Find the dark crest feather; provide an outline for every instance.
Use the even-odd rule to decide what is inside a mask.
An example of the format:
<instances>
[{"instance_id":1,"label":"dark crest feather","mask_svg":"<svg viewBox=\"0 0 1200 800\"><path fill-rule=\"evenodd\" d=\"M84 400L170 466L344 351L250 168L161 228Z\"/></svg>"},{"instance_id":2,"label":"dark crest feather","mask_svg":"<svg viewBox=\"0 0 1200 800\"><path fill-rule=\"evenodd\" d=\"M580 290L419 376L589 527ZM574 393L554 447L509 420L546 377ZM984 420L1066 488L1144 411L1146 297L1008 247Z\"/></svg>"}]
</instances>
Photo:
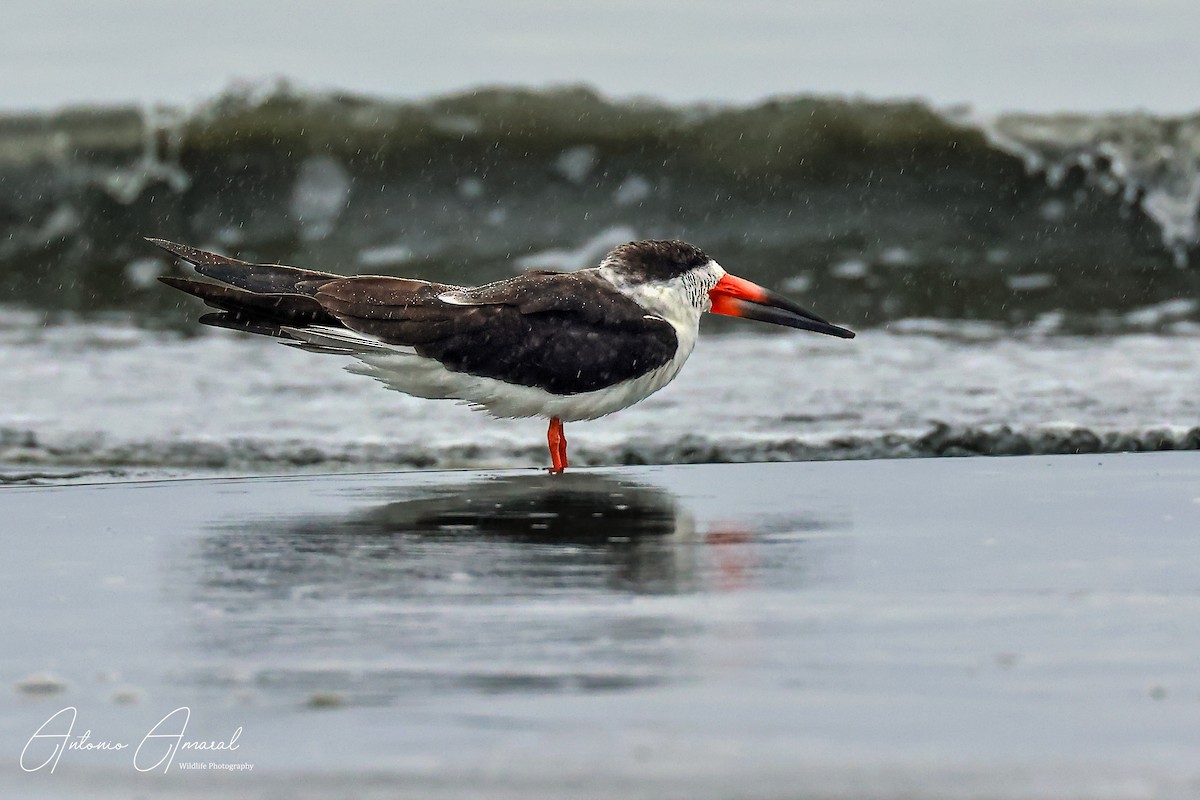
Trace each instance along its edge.
<instances>
[{"instance_id":1,"label":"dark crest feather","mask_svg":"<svg viewBox=\"0 0 1200 800\"><path fill-rule=\"evenodd\" d=\"M677 277L695 268L704 266L710 259L703 251L693 245L677 240L646 240L633 242L615 248L605 260L605 264L618 270L632 279L642 281L666 281Z\"/></svg>"}]
</instances>

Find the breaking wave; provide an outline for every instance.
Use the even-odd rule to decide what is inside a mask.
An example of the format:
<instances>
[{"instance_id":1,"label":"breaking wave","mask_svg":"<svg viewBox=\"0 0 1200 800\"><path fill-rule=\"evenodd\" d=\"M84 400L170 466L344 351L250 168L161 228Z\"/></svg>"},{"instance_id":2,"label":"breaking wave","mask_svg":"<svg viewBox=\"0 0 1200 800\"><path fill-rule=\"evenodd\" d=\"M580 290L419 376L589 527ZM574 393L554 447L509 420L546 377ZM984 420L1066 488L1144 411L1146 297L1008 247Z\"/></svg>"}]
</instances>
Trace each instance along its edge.
<instances>
[{"instance_id":1,"label":"breaking wave","mask_svg":"<svg viewBox=\"0 0 1200 800\"><path fill-rule=\"evenodd\" d=\"M82 108L0 119L0 282L5 302L52 310L128 309L148 313L174 311L175 297L156 290L155 276L178 268L140 242L140 235L163 236L254 257L349 272L400 273L471 284L502 277L521 267L575 268L594 264L608 246L638 237L677 237L696 241L731 268L807 298L826 315L860 327L903 318L965 318L1025 325L1052 315L1065 330L1122 329L1125 316L1145 308L1168 307L1184 319L1197 320L1200 289L1200 116L1167 119L1145 115L981 117L908 103L793 97L746 106L673 106L644 101L611 101L583 88L534 91L495 88L412 103L298 91L283 85L229 92L195 109Z\"/></svg>"}]
</instances>

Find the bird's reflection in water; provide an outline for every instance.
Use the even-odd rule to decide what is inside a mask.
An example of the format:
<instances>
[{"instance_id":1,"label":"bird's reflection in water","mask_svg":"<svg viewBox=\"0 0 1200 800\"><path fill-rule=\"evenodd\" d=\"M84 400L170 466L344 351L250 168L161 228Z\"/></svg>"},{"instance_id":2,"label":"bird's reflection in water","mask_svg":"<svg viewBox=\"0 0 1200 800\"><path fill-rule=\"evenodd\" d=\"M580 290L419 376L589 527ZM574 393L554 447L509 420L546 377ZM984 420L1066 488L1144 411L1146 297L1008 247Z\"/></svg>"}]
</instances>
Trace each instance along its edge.
<instances>
[{"instance_id":1,"label":"bird's reflection in water","mask_svg":"<svg viewBox=\"0 0 1200 800\"><path fill-rule=\"evenodd\" d=\"M473 483L442 496L386 503L351 522L361 532L378 532L386 535L413 534L426 538L452 536L455 541L476 541L522 555L510 576L525 581L581 589L603 584L606 588L644 593L676 592L690 589L695 579L693 522L671 495L659 488L584 474L549 477L542 475L506 477ZM532 546L513 549L514 544Z\"/></svg>"},{"instance_id":2,"label":"bird's reflection in water","mask_svg":"<svg viewBox=\"0 0 1200 800\"><path fill-rule=\"evenodd\" d=\"M198 660L241 663L254 690L294 700L308 693L333 691L355 703L388 704L435 693L601 691L692 679L709 661L693 652L710 627L704 592L740 589L776 570L787 587L800 586L822 553L786 537L824 523L791 517L785 530L759 518L697 525L675 497L663 489L582 472L551 478L541 474L404 488L405 495L363 508L360 495L338 494L337 504L357 503L357 511L233 521L203 539L193 597L197 611L191 628ZM204 666L192 673L195 682L225 684L223 667ZM635 595L693 594L666 602L628 602ZM770 557L754 551L769 546Z\"/></svg>"},{"instance_id":3,"label":"bird's reflection in water","mask_svg":"<svg viewBox=\"0 0 1200 800\"><path fill-rule=\"evenodd\" d=\"M354 522L358 525L389 533L472 532L519 541L547 544L605 545L630 539L680 534L681 512L674 498L659 488L587 474L566 474L550 478L543 475L506 477L472 483L431 498L404 500L383 505Z\"/></svg>"},{"instance_id":4,"label":"bird's reflection in water","mask_svg":"<svg viewBox=\"0 0 1200 800\"><path fill-rule=\"evenodd\" d=\"M568 474L552 478L538 474L489 479L417 489L405 498L344 515L308 516L290 520L233 524L206 540L204 558L211 567L209 589L241 590L264 597L295 593L393 597L442 589L453 594L474 591L505 595L597 590L643 593L667 593L691 590L696 580L694 524L672 495L659 488L588 474Z\"/></svg>"},{"instance_id":5,"label":"bird's reflection in water","mask_svg":"<svg viewBox=\"0 0 1200 800\"><path fill-rule=\"evenodd\" d=\"M675 671L681 644L700 627L693 621L662 610L632 610L627 602L611 602L634 593L660 594L687 591L696 583L696 542L691 521L670 493L597 475L529 475L407 489L405 497L343 514L309 515L288 520L238 520L210 534L201 545L193 627L197 659L242 663L247 676L235 688L303 701L304 695L332 691L353 703L388 704L435 693L603 691L662 683ZM228 686L223 667L198 666L190 678L197 683Z\"/></svg>"}]
</instances>

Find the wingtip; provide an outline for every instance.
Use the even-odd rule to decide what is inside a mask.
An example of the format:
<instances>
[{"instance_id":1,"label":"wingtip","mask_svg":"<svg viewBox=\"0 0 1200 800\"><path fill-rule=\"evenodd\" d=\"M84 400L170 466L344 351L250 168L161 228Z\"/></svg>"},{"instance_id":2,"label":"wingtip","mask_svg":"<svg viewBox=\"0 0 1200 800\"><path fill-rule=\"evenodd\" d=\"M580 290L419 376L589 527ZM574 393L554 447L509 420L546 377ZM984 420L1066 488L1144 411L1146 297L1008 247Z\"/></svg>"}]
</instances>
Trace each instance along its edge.
<instances>
[{"instance_id":1,"label":"wingtip","mask_svg":"<svg viewBox=\"0 0 1200 800\"><path fill-rule=\"evenodd\" d=\"M183 253L188 247L165 239L153 237L143 236L143 240L177 257L187 260Z\"/></svg>"},{"instance_id":2,"label":"wingtip","mask_svg":"<svg viewBox=\"0 0 1200 800\"><path fill-rule=\"evenodd\" d=\"M159 282L176 289L182 289L187 285L195 282L187 279L174 276L163 276L161 275L156 278Z\"/></svg>"}]
</instances>

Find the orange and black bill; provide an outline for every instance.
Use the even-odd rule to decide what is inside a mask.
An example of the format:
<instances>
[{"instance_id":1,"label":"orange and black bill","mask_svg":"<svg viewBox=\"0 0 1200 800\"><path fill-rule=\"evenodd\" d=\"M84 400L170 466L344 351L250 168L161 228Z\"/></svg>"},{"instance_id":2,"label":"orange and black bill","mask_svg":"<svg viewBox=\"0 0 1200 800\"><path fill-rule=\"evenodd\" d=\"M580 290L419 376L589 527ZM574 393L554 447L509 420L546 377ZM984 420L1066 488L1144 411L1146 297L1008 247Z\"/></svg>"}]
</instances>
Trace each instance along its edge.
<instances>
[{"instance_id":1,"label":"orange and black bill","mask_svg":"<svg viewBox=\"0 0 1200 800\"><path fill-rule=\"evenodd\" d=\"M855 337L855 332L835 325L805 309L789 299L742 278L727 274L708 292L712 302L711 312L781 325L849 339Z\"/></svg>"}]
</instances>

